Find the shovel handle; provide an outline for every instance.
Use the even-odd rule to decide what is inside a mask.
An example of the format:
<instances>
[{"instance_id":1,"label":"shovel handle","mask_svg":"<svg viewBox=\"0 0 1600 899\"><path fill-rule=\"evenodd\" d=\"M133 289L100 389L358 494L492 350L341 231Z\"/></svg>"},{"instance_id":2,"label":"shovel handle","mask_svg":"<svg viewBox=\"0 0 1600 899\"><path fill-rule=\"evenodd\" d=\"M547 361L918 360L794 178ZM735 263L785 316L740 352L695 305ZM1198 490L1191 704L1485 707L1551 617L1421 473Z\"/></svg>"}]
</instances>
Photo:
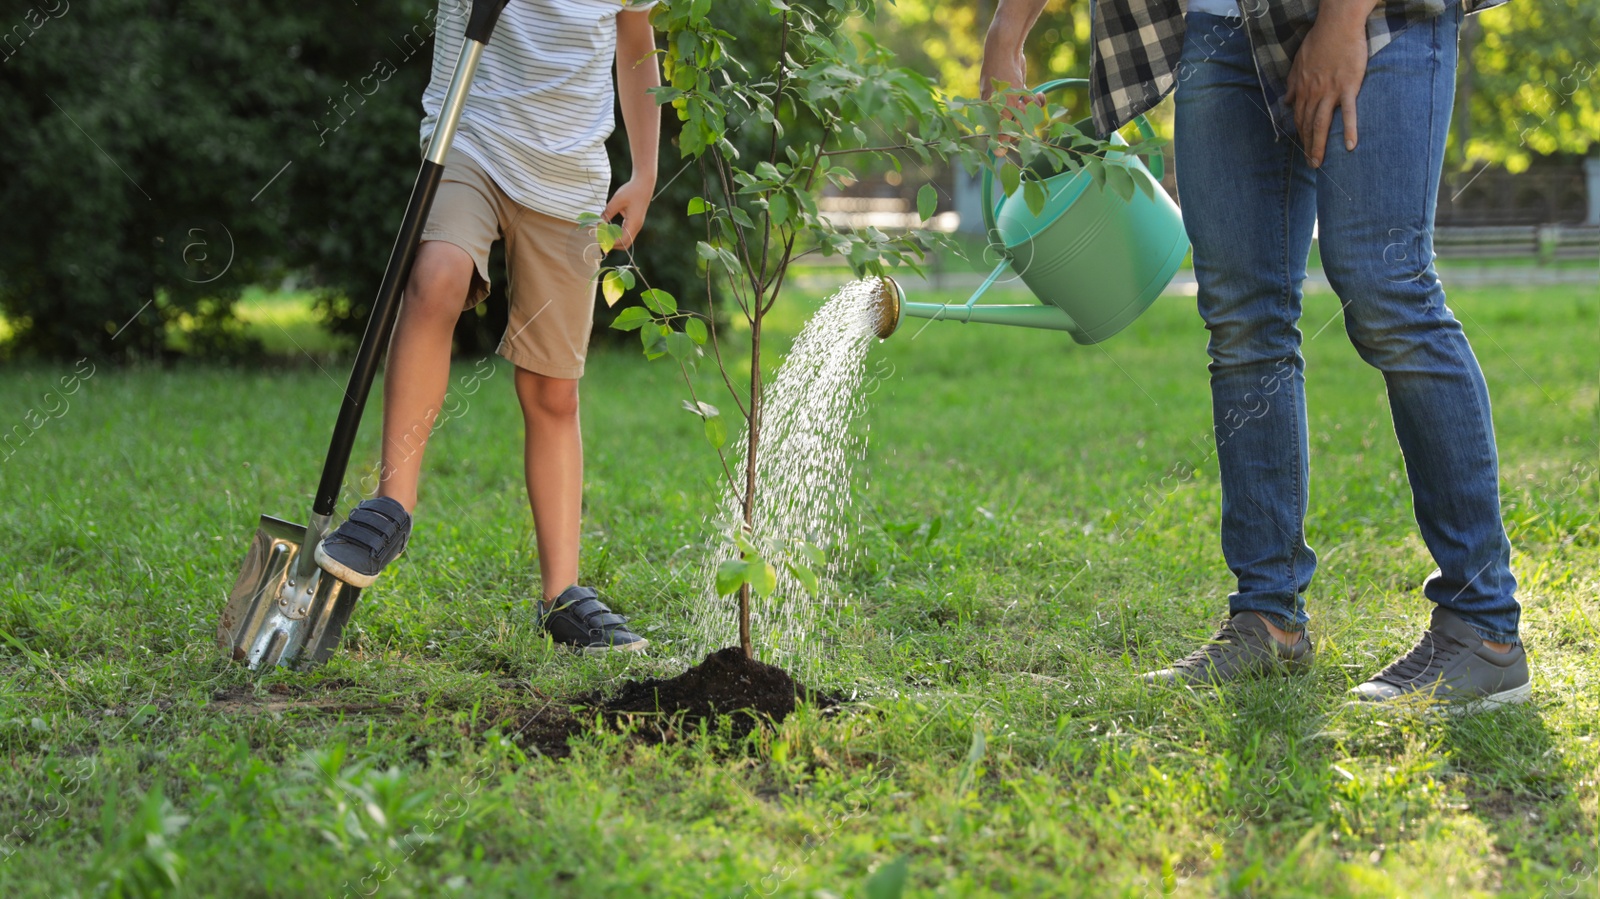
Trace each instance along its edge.
<instances>
[{"instance_id":1,"label":"shovel handle","mask_svg":"<svg viewBox=\"0 0 1600 899\"><path fill-rule=\"evenodd\" d=\"M508 0L474 0L465 32L465 38L486 45L489 41L502 11Z\"/></svg>"},{"instance_id":2,"label":"shovel handle","mask_svg":"<svg viewBox=\"0 0 1600 899\"><path fill-rule=\"evenodd\" d=\"M313 507L316 516L333 516L348 466L349 459L378 365L391 337L404 287L409 279L420 238L445 168L443 163L454 135L483 46L488 42L507 0L473 0L464 42L430 144L415 183L353 366L329 447Z\"/></svg>"}]
</instances>

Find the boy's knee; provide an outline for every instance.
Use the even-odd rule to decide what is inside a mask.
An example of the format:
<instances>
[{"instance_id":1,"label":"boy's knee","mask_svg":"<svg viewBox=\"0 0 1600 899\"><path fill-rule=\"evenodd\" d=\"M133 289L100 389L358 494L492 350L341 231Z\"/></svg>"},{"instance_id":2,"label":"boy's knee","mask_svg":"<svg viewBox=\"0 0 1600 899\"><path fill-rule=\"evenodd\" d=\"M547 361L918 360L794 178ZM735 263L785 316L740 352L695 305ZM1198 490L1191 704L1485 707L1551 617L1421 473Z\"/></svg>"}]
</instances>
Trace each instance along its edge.
<instances>
[{"instance_id":1,"label":"boy's knee","mask_svg":"<svg viewBox=\"0 0 1600 899\"><path fill-rule=\"evenodd\" d=\"M519 398L526 413L544 418L576 418L579 410L579 380L548 377L523 369L517 369L516 380Z\"/></svg>"},{"instance_id":2,"label":"boy's knee","mask_svg":"<svg viewBox=\"0 0 1600 899\"><path fill-rule=\"evenodd\" d=\"M425 241L419 248L405 292L406 301L414 312L455 315L462 311L475 269L475 264L470 255L455 245L439 241Z\"/></svg>"}]
</instances>

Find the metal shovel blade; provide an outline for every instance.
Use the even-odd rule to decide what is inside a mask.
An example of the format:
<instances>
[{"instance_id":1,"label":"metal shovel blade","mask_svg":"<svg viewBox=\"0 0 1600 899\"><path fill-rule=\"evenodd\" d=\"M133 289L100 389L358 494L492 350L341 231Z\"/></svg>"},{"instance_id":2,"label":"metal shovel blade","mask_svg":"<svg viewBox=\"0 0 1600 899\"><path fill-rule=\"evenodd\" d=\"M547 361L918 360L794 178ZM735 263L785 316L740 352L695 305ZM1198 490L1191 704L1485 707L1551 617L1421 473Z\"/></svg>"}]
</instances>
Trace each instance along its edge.
<instances>
[{"instance_id":1,"label":"metal shovel blade","mask_svg":"<svg viewBox=\"0 0 1600 899\"><path fill-rule=\"evenodd\" d=\"M327 660L338 646L344 628L359 597L360 590L328 574L300 554L306 551L308 528L264 514L218 624L216 642L233 660L243 662L251 669L277 666L316 665Z\"/></svg>"}]
</instances>

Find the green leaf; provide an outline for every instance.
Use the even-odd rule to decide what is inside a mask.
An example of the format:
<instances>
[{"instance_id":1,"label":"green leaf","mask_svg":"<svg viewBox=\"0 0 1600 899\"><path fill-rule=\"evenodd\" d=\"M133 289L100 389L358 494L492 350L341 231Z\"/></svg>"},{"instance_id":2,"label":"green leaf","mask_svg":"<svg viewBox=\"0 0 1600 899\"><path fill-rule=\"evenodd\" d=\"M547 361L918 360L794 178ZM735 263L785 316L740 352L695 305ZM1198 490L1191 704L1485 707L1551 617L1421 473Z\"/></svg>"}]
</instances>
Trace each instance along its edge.
<instances>
[{"instance_id":1,"label":"green leaf","mask_svg":"<svg viewBox=\"0 0 1600 899\"><path fill-rule=\"evenodd\" d=\"M666 337L666 348L669 355L680 361L691 362L695 359L697 351L695 344L690 340L686 334L680 331L670 330Z\"/></svg>"},{"instance_id":2,"label":"green leaf","mask_svg":"<svg viewBox=\"0 0 1600 899\"><path fill-rule=\"evenodd\" d=\"M751 557L747 562L747 578L753 592L761 596L769 595L776 589L776 570L771 564L758 557Z\"/></svg>"},{"instance_id":3,"label":"green leaf","mask_svg":"<svg viewBox=\"0 0 1600 899\"><path fill-rule=\"evenodd\" d=\"M657 288L651 288L641 293L640 297L645 306L655 313L664 316L675 314L677 310L677 305L673 296L665 291Z\"/></svg>"},{"instance_id":4,"label":"green leaf","mask_svg":"<svg viewBox=\"0 0 1600 899\"><path fill-rule=\"evenodd\" d=\"M706 212L712 207L701 197L696 196L690 199L687 206L687 215L692 216L702 214Z\"/></svg>"},{"instance_id":5,"label":"green leaf","mask_svg":"<svg viewBox=\"0 0 1600 899\"><path fill-rule=\"evenodd\" d=\"M704 320L697 317L690 317L685 322L685 333L698 345L704 345L708 339L708 330Z\"/></svg>"},{"instance_id":6,"label":"green leaf","mask_svg":"<svg viewBox=\"0 0 1600 899\"><path fill-rule=\"evenodd\" d=\"M811 565L819 567L825 564L826 559L824 550L808 541L797 541L799 550Z\"/></svg>"},{"instance_id":7,"label":"green leaf","mask_svg":"<svg viewBox=\"0 0 1600 899\"><path fill-rule=\"evenodd\" d=\"M819 593L820 588L819 579L813 570L808 567L790 562L785 565L789 571L809 594L814 597Z\"/></svg>"},{"instance_id":8,"label":"green leaf","mask_svg":"<svg viewBox=\"0 0 1600 899\"><path fill-rule=\"evenodd\" d=\"M1097 188L1103 191L1106 187L1107 178L1106 171L1107 167L1102 159L1092 159L1084 165L1090 175L1092 184Z\"/></svg>"},{"instance_id":9,"label":"green leaf","mask_svg":"<svg viewBox=\"0 0 1600 899\"><path fill-rule=\"evenodd\" d=\"M716 589L719 595L725 596L737 592L746 581L748 566L744 559L730 559L721 563L718 567L716 575Z\"/></svg>"},{"instance_id":10,"label":"green leaf","mask_svg":"<svg viewBox=\"0 0 1600 899\"><path fill-rule=\"evenodd\" d=\"M668 326L653 322L640 329L641 341L646 358L651 360L659 358L667 354L667 335L673 333Z\"/></svg>"},{"instance_id":11,"label":"green leaf","mask_svg":"<svg viewBox=\"0 0 1600 899\"><path fill-rule=\"evenodd\" d=\"M653 320L650 310L639 306L630 306L621 310L611 324L611 328L622 331L628 331L642 327Z\"/></svg>"},{"instance_id":12,"label":"green leaf","mask_svg":"<svg viewBox=\"0 0 1600 899\"><path fill-rule=\"evenodd\" d=\"M1125 201L1131 200L1136 190L1132 177L1124 165L1108 163L1105 167L1107 186Z\"/></svg>"},{"instance_id":13,"label":"green leaf","mask_svg":"<svg viewBox=\"0 0 1600 899\"><path fill-rule=\"evenodd\" d=\"M1024 200L1031 213L1036 216L1040 215L1043 211L1047 201L1048 193L1042 181L1031 178L1025 182L1023 188Z\"/></svg>"},{"instance_id":14,"label":"green leaf","mask_svg":"<svg viewBox=\"0 0 1600 899\"><path fill-rule=\"evenodd\" d=\"M768 207L773 227L780 227L787 222L793 210L787 195L780 193L775 193L769 198Z\"/></svg>"},{"instance_id":15,"label":"green leaf","mask_svg":"<svg viewBox=\"0 0 1600 899\"><path fill-rule=\"evenodd\" d=\"M705 416L703 420L706 437L714 449L720 449L726 444L728 435L726 422L719 413Z\"/></svg>"},{"instance_id":16,"label":"green leaf","mask_svg":"<svg viewBox=\"0 0 1600 899\"><path fill-rule=\"evenodd\" d=\"M733 221L746 228L754 228L754 223L746 211L738 206L730 207L729 213Z\"/></svg>"},{"instance_id":17,"label":"green leaf","mask_svg":"<svg viewBox=\"0 0 1600 899\"><path fill-rule=\"evenodd\" d=\"M602 281L602 293L608 306L613 306L623 295L626 289L623 280L616 270L608 270L605 274Z\"/></svg>"},{"instance_id":18,"label":"green leaf","mask_svg":"<svg viewBox=\"0 0 1600 899\"><path fill-rule=\"evenodd\" d=\"M1159 186L1153 176L1147 176L1143 173L1134 178L1136 184L1142 193L1149 199L1155 200Z\"/></svg>"},{"instance_id":19,"label":"green leaf","mask_svg":"<svg viewBox=\"0 0 1600 899\"><path fill-rule=\"evenodd\" d=\"M742 529L735 532L733 536L735 544L739 549L743 553L748 557L759 557L759 552L746 533Z\"/></svg>"},{"instance_id":20,"label":"green leaf","mask_svg":"<svg viewBox=\"0 0 1600 899\"><path fill-rule=\"evenodd\" d=\"M698 241L696 245L696 250L697 254L700 258L709 262L717 258L717 248L704 241Z\"/></svg>"},{"instance_id":21,"label":"green leaf","mask_svg":"<svg viewBox=\"0 0 1600 899\"><path fill-rule=\"evenodd\" d=\"M1021 171L1017 166L1009 162L1003 162L999 170L1001 184L1005 194L1009 197L1015 193L1020 183Z\"/></svg>"},{"instance_id":22,"label":"green leaf","mask_svg":"<svg viewBox=\"0 0 1600 899\"><path fill-rule=\"evenodd\" d=\"M623 235L623 228L619 225L603 222L596 226L596 238L603 253L609 253L614 247L617 240Z\"/></svg>"},{"instance_id":23,"label":"green leaf","mask_svg":"<svg viewBox=\"0 0 1600 899\"><path fill-rule=\"evenodd\" d=\"M937 192L934 186L930 183L922 186L919 190L917 196L917 206L919 217L924 222L932 218L936 211L938 199Z\"/></svg>"}]
</instances>

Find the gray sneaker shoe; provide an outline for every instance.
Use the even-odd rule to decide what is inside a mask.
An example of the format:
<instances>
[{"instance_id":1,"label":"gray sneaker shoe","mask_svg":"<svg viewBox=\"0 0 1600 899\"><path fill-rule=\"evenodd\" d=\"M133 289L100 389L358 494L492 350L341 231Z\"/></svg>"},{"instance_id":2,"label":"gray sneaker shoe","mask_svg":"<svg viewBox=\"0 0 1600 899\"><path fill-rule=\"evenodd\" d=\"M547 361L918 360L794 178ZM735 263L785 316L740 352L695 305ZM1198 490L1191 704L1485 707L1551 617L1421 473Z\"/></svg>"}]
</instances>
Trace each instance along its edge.
<instances>
[{"instance_id":1,"label":"gray sneaker shoe","mask_svg":"<svg viewBox=\"0 0 1600 899\"><path fill-rule=\"evenodd\" d=\"M1442 607L1435 607L1430 625L1414 648L1376 675L1350 691L1355 698L1351 705L1426 709L1436 707L1453 714L1471 714L1529 700L1532 686L1525 652L1520 643L1504 654L1488 648L1474 629L1454 613Z\"/></svg>"},{"instance_id":2,"label":"gray sneaker shoe","mask_svg":"<svg viewBox=\"0 0 1600 899\"><path fill-rule=\"evenodd\" d=\"M1240 613L1223 622L1209 642L1167 668L1146 673L1141 676L1146 683L1164 685L1211 686L1274 675L1300 673L1309 669L1314 657L1314 646L1304 632L1293 646L1285 647L1273 637L1262 619L1254 613Z\"/></svg>"}]
</instances>

